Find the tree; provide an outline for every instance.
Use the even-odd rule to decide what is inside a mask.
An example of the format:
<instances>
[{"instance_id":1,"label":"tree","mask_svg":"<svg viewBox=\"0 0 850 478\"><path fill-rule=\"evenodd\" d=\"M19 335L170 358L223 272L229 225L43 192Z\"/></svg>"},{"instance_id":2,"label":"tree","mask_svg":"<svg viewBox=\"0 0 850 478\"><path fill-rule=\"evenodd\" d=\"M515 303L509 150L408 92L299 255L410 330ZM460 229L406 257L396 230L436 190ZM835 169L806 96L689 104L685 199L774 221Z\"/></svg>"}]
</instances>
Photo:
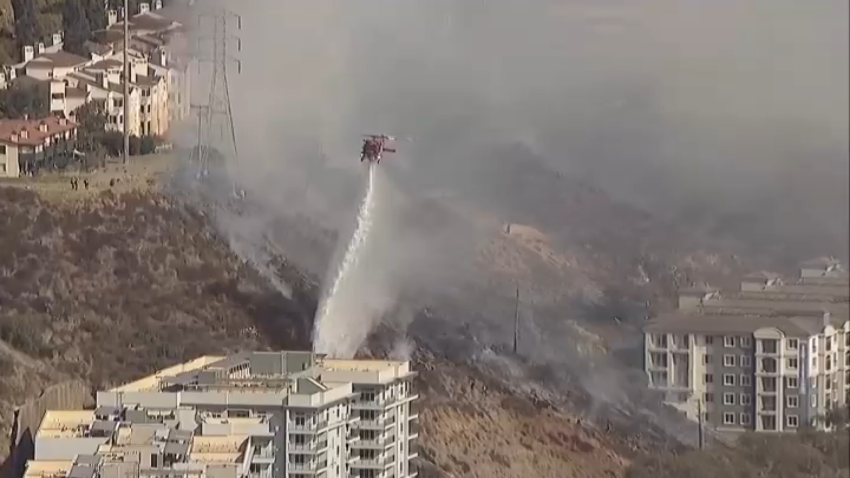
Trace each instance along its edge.
<instances>
[{"instance_id":1,"label":"tree","mask_svg":"<svg viewBox=\"0 0 850 478\"><path fill-rule=\"evenodd\" d=\"M45 117L48 113L48 105L47 98L48 94L47 87L41 84L27 85L17 82L5 90L0 90L0 112L5 118L16 119L21 118L25 115L33 119Z\"/></svg>"},{"instance_id":2,"label":"tree","mask_svg":"<svg viewBox=\"0 0 850 478\"><path fill-rule=\"evenodd\" d=\"M91 153L102 149L102 144L103 138L106 133L105 129L107 122L107 117L104 102L95 100L87 103L80 107L76 111L76 120L78 125L77 146L80 151L87 153Z\"/></svg>"},{"instance_id":3,"label":"tree","mask_svg":"<svg viewBox=\"0 0 850 478\"><path fill-rule=\"evenodd\" d=\"M19 46L29 45L33 45L37 42L41 35L35 3L33 0L12 0L12 5L14 17L14 30Z\"/></svg>"},{"instance_id":4,"label":"tree","mask_svg":"<svg viewBox=\"0 0 850 478\"><path fill-rule=\"evenodd\" d=\"M107 17L105 3L101 0L85 0L85 13L88 20L91 31L103 30L103 29L107 28Z\"/></svg>"},{"instance_id":5,"label":"tree","mask_svg":"<svg viewBox=\"0 0 850 478\"><path fill-rule=\"evenodd\" d=\"M87 57L89 53L86 48L85 44L91 37L91 29L82 0L66 0L62 10L62 25L65 33L64 44L63 48L68 52Z\"/></svg>"}]
</instances>

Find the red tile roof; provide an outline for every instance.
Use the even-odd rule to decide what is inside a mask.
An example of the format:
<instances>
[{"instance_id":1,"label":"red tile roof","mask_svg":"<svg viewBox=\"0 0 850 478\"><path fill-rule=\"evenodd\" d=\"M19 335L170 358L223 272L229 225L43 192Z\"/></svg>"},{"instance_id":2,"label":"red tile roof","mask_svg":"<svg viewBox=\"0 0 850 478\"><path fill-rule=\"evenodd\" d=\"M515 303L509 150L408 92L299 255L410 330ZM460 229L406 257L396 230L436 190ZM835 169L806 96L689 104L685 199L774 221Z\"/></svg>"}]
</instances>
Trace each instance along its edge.
<instances>
[{"instance_id":1,"label":"red tile roof","mask_svg":"<svg viewBox=\"0 0 850 478\"><path fill-rule=\"evenodd\" d=\"M45 118L36 120L17 119L13 120L5 119L0 120L0 143L32 146L44 144L46 139L51 136L73 130L77 129L77 124L70 120L64 119L54 116L50 116ZM26 131L26 138L22 137L22 131ZM42 131L42 126L46 126L46 131Z\"/></svg>"}]
</instances>

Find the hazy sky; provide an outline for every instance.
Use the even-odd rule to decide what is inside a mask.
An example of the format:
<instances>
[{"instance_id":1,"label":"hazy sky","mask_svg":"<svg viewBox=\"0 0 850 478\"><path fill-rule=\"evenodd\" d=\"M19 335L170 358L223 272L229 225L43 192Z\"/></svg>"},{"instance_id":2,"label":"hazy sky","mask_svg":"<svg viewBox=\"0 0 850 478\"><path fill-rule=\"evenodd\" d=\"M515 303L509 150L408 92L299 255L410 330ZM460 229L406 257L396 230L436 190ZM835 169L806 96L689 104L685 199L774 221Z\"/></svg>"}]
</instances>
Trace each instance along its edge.
<instances>
[{"instance_id":1,"label":"hazy sky","mask_svg":"<svg viewBox=\"0 0 850 478\"><path fill-rule=\"evenodd\" d=\"M334 166L356 167L360 133L385 132L404 137L395 165L434 187L457 179L456 171L489 159L481 152L494 145L523 141L561 171L586 177L623 199L669 215L698 209L758 216L765 230L779 233L775 241L808 239L825 245L846 244L848 180L848 3L844 0L675 0L531 0L527 1L393 0L224 1L243 17L243 74L231 82L245 181L258 190L277 195L289 182L304 189L303 164L309 153L323 152Z\"/></svg>"}]
</instances>

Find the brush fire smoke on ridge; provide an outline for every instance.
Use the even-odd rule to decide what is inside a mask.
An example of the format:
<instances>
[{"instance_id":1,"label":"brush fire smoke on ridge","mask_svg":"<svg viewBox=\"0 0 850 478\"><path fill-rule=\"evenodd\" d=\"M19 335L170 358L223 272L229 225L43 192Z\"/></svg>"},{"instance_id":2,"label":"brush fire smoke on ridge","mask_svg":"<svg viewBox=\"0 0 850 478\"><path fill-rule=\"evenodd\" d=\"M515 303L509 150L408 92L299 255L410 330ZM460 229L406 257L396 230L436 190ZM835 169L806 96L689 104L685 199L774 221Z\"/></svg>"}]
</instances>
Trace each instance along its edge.
<instances>
[{"instance_id":1,"label":"brush fire smoke on ridge","mask_svg":"<svg viewBox=\"0 0 850 478\"><path fill-rule=\"evenodd\" d=\"M249 190L271 197L286 189L301 189L317 155L326 156L327 165L347 169L361 133L385 133L414 136L403 161L410 189L485 187L476 176L461 176L457 171L487 162L486 148L507 140L525 141L557 169L588 177L622 198L676 218L713 220L716 227L760 241L767 237L802 248L801 255L827 251L843 254L847 240L848 68L848 2L832 0L804 4L790 0L733 1L659 0L597 2L540 0L531 4L495 0L483 2L413 0L399 3L386 0L295 2L257 0L248 10L243 3L225 0L229 7L243 15L243 75L233 78L234 107L244 166L238 173ZM349 204L344 200L322 205L334 211ZM267 58L273 45L274 62Z\"/></svg>"}]
</instances>

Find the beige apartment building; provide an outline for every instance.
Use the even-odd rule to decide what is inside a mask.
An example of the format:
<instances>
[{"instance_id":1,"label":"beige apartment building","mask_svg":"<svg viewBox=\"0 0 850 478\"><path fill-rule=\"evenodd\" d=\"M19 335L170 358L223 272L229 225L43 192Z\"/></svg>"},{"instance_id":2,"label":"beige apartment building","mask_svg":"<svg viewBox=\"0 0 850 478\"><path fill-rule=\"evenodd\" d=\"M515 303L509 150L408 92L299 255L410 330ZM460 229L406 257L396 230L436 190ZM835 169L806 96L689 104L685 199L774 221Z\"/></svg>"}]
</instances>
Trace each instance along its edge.
<instances>
[{"instance_id":1,"label":"beige apartment building","mask_svg":"<svg viewBox=\"0 0 850 478\"><path fill-rule=\"evenodd\" d=\"M412 462L417 455L418 415L409 362L369 360L335 360L307 352L247 352L225 357L204 357L169 368L129 384L98 393L96 411L47 412L34 438L35 459L28 463L26 478L46 478L41 470L67 470L50 478L85 478L71 470L83 466L86 478L158 476L234 478L414 478L418 473Z\"/></svg>"},{"instance_id":2,"label":"beige apartment building","mask_svg":"<svg viewBox=\"0 0 850 478\"><path fill-rule=\"evenodd\" d=\"M830 430L830 410L847 404L850 397L850 321L848 317L850 286L847 271L837 264L822 261L804 266L799 277L790 284L779 278L757 274L743 279L740 290L727 293L708 287L691 288L680 292L679 310L651 321L645 328L645 368L650 388L662 392L665 402L683 411L690 419L698 420L701 410L705 424L717 430L733 432L748 430L771 432L792 431L807 425L823 430Z\"/></svg>"}]
</instances>

